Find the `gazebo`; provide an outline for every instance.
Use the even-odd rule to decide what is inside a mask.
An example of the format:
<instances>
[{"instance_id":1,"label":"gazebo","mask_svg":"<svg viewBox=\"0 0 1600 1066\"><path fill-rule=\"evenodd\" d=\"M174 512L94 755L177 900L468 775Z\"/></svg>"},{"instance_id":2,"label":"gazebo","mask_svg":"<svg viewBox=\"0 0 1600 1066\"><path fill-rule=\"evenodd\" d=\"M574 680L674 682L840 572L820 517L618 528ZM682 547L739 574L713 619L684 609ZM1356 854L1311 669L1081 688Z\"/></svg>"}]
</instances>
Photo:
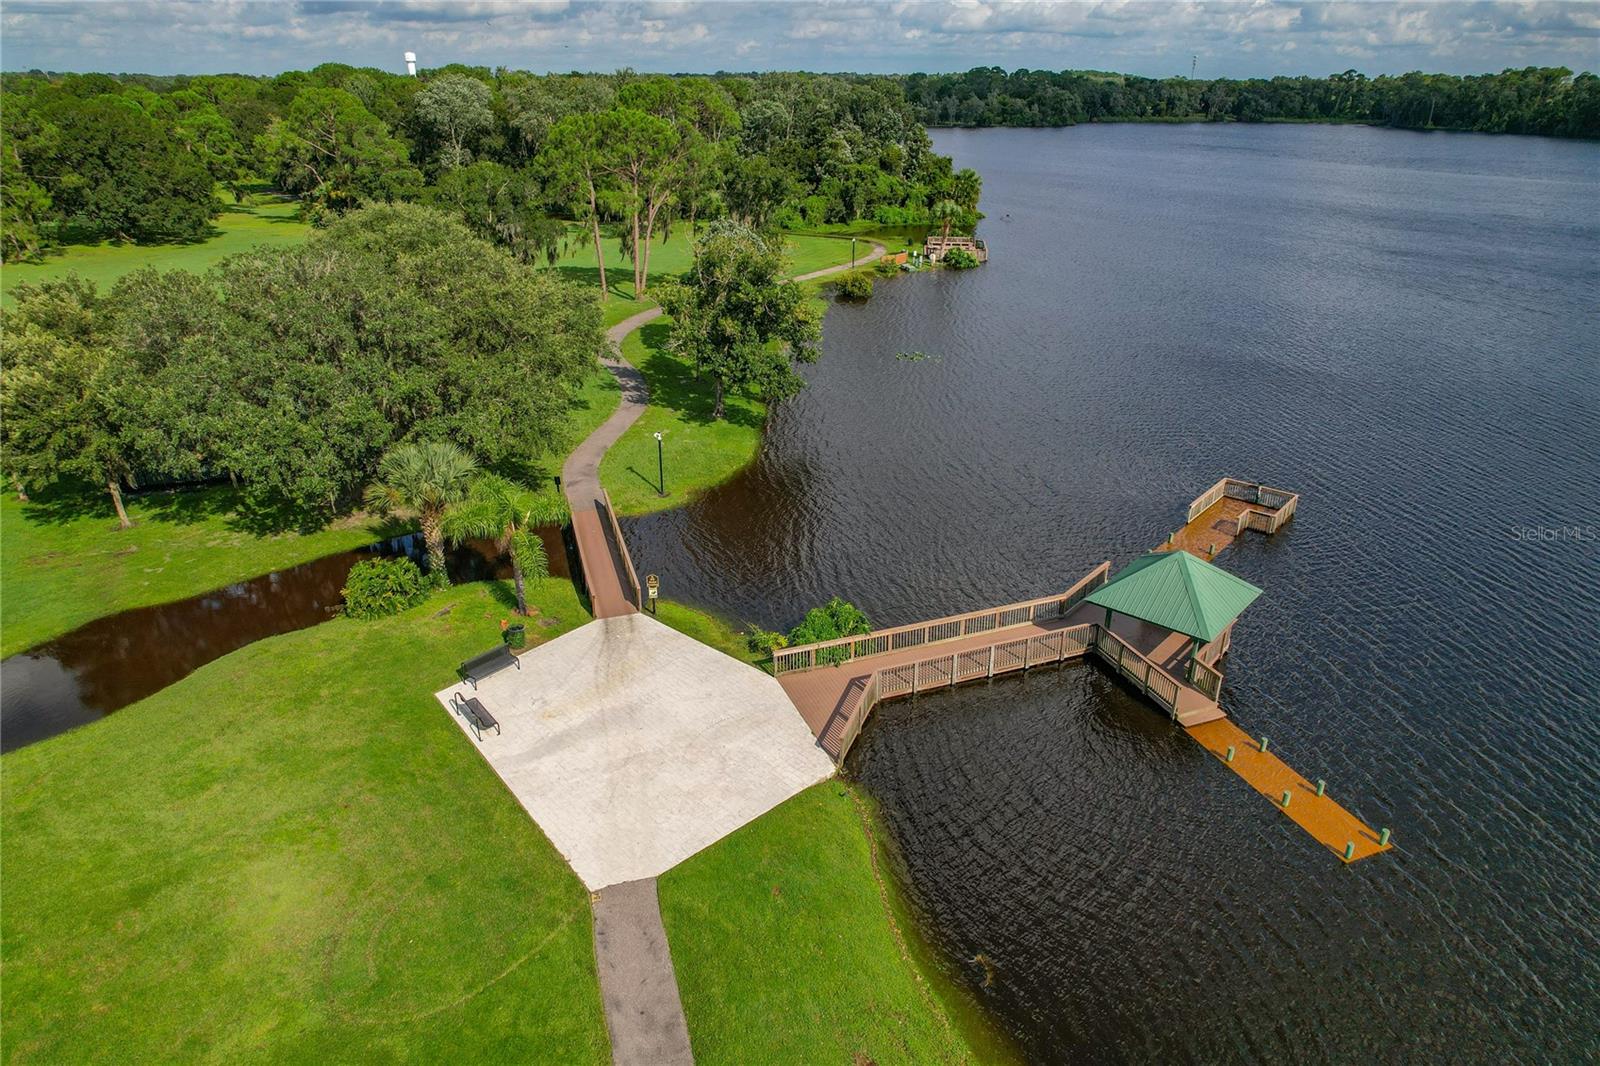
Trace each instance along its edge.
<instances>
[{"instance_id":1,"label":"gazebo","mask_svg":"<svg viewBox=\"0 0 1600 1066\"><path fill-rule=\"evenodd\" d=\"M1110 629L1114 614L1122 614L1189 637L1186 674L1192 681L1195 658L1202 648L1221 643L1211 660L1226 650L1233 622L1260 595L1263 590L1183 550L1149 553L1126 566L1110 581L1085 598L1087 602L1105 608L1105 628Z\"/></svg>"}]
</instances>

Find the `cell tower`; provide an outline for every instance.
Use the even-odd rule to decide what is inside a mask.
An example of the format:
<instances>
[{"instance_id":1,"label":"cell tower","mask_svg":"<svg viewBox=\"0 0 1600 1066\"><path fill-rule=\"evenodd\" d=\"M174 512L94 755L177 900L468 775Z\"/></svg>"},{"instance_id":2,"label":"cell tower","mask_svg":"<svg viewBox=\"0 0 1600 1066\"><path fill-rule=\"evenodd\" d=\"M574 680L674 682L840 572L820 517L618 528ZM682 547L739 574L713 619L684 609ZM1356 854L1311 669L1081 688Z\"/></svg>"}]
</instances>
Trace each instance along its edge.
<instances>
[{"instance_id":1,"label":"cell tower","mask_svg":"<svg viewBox=\"0 0 1600 1066\"><path fill-rule=\"evenodd\" d=\"M1197 67L1198 55L1192 55L1191 70L1191 80L1194 79ZM408 58L410 58L410 54L408 52Z\"/></svg>"},{"instance_id":2,"label":"cell tower","mask_svg":"<svg viewBox=\"0 0 1600 1066\"><path fill-rule=\"evenodd\" d=\"M404 60L406 64L407 75L415 77L416 73L416 61L417 57L415 52L408 51L404 53Z\"/></svg>"}]
</instances>

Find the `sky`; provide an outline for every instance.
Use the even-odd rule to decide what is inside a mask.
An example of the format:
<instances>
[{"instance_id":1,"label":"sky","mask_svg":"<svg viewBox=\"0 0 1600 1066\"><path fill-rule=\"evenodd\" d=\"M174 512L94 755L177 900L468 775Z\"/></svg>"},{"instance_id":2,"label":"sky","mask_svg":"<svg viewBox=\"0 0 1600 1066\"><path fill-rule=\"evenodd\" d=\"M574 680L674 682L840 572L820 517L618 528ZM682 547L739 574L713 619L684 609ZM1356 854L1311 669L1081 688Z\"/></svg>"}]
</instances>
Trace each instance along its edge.
<instances>
[{"instance_id":1,"label":"sky","mask_svg":"<svg viewBox=\"0 0 1600 1066\"><path fill-rule=\"evenodd\" d=\"M1420 70L1467 74L1538 64L1600 71L1600 2L1387 2L1380 0L1201 2L989 2L883 2L836 0L661 2L403 0L0 0L0 68L156 73L236 72L266 75L331 62L403 70L402 53L415 50L423 67L457 63L536 70L691 72L781 70L881 72L954 71L979 66L1111 70L1147 76L1324 75L1353 68L1372 75Z\"/></svg>"}]
</instances>

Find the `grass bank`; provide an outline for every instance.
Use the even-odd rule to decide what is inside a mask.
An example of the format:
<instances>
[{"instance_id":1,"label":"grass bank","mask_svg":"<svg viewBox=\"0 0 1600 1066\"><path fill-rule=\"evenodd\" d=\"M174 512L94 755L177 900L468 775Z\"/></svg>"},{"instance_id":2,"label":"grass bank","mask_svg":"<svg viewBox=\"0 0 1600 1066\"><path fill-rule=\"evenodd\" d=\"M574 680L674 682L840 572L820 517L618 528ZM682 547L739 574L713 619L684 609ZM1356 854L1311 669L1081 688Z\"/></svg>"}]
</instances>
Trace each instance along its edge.
<instances>
[{"instance_id":1,"label":"grass bank","mask_svg":"<svg viewBox=\"0 0 1600 1066\"><path fill-rule=\"evenodd\" d=\"M737 390L726 397L724 419L713 419L714 396L708 382L694 379L692 367L666 350L670 330L670 320L662 317L631 333L622 344L623 355L645 376L650 390L650 404L636 423L608 450L600 466L600 478L621 515L637 515L682 506L696 493L728 479L753 460L759 450L767 406L750 394ZM656 432L662 432L665 461L665 496L659 495Z\"/></svg>"},{"instance_id":2,"label":"grass bank","mask_svg":"<svg viewBox=\"0 0 1600 1066\"><path fill-rule=\"evenodd\" d=\"M120 277L144 266L202 272L223 258L260 245L287 245L304 241L313 228L299 220L297 203L259 196L249 203L227 205L213 224L215 235L196 242L150 245L105 241L90 245L72 245L46 251L42 262L6 264L0 276L0 291L8 297L16 285L25 282L37 283L63 278L72 272L92 281L104 291Z\"/></svg>"},{"instance_id":3,"label":"grass bank","mask_svg":"<svg viewBox=\"0 0 1600 1066\"><path fill-rule=\"evenodd\" d=\"M452 1062L610 1062L596 978L587 895L576 877L430 694L450 681L458 661L494 643L510 597L503 582L453 588L393 619L362 623L342 619L252 644L100 722L4 756L0 787L6 898L0 921L6 1056L13 1063L168 1061L433 1062L445 1047ZM531 591L545 625L530 625L530 638L540 641L588 620L569 582L549 580Z\"/></svg>"},{"instance_id":4,"label":"grass bank","mask_svg":"<svg viewBox=\"0 0 1600 1066\"><path fill-rule=\"evenodd\" d=\"M947 1007L917 966L899 928L902 923L880 889L861 816L845 782L833 779L809 789L668 872L658 881L661 909L697 1062L953 1063L979 1061Z\"/></svg>"},{"instance_id":5,"label":"grass bank","mask_svg":"<svg viewBox=\"0 0 1600 1066\"><path fill-rule=\"evenodd\" d=\"M657 306L647 291L643 300L635 297L632 276L632 265L623 254L618 239L609 237L603 240L609 297L603 306L603 322L608 328L636 313ZM812 234L785 234L785 249L790 259L790 272L797 275L851 261L849 239ZM692 244L686 227L676 227L669 240L654 242L650 259L650 279L652 283L681 275L692 263ZM593 245L586 237L572 240L555 268L563 276L598 289L598 270L595 266ZM865 254L869 249L858 244L858 253Z\"/></svg>"},{"instance_id":6,"label":"grass bank","mask_svg":"<svg viewBox=\"0 0 1600 1066\"><path fill-rule=\"evenodd\" d=\"M128 510L136 525L120 530L106 496L64 488L39 492L26 504L8 493L0 502L0 655L9 656L97 618L131 608L168 602L408 531L407 525L359 516L343 518L313 533L277 532L271 516L258 515L243 505L237 491L224 487L149 494L129 500Z\"/></svg>"}]
</instances>

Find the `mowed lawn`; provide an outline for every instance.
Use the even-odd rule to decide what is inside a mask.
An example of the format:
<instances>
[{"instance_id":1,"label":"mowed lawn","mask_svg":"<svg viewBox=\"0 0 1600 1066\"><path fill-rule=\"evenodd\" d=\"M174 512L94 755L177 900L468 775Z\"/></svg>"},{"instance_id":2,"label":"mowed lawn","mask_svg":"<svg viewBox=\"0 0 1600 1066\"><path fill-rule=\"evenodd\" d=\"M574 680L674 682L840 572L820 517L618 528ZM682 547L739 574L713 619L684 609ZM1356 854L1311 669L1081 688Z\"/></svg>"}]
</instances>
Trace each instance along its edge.
<instances>
[{"instance_id":1,"label":"mowed lawn","mask_svg":"<svg viewBox=\"0 0 1600 1066\"><path fill-rule=\"evenodd\" d=\"M696 1061L702 1065L755 1063L922 1064L976 1061L965 1040L891 925L891 912L875 879L868 841L847 783L833 779L812 787L686 861L659 879L659 899Z\"/></svg>"},{"instance_id":2,"label":"mowed lawn","mask_svg":"<svg viewBox=\"0 0 1600 1066\"><path fill-rule=\"evenodd\" d=\"M303 242L313 229L299 219L297 202L258 196L244 205L228 204L213 224L217 235L203 241L157 245L143 245L106 241L91 245L74 245L47 251L41 263L7 263L0 275L0 290L8 297L19 283L62 279L72 272L94 282L102 290L108 289L120 276L146 266L202 272L225 257L261 245L283 245Z\"/></svg>"},{"instance_id":3,"label":"mowed lawn","mask_svg":"<svg viewBox=\"0 0 1600 1066\"><path fill-rule=\"evenodd\" d=\"M708 379L695 380L691 366L666 350L671 321L663 316L628 335L622 346L623 355L645 375L650 391L650 404L636 423L609 449L600 466L601 481L621 514L636 515L681 506L696 493L727 480L755 458L761 443L767 406L742 390L730 393L725 399L725 418L713 420L714 394ZM663 433L666 496L658 495L659 473L657 446L653 434Z\"/></svg>"},{"instance_id":4,"label":"mowed lawn","mask_svg":"<svg viewBox=\"0 0 1600 1066\"><path fill-rule=\"evenodd\" d=\"M431 694L452 681L457 663L495 643L511 595L503 582L458 586L395 618L372 622L337 621L252 644L108 719L3 756L0 779L5 905L0 918L5 1056L9 1063L171 1062L609 1062L610 1055L595 972L588 898L579 881ZM548 580L532 592L545 625L529 625L531 639L545 640L587 619L569 582Z\"/></svg>"},{"instance_id":5,"label":"mowed lawn","mask_svg":"<svg viewBox=\"0 0 1600 1066\"><path fill-rule=\"evenodd\" d=\"M635 298L631 262L623 255L618 238L604 237L602 243L606 262L608 298L603 307L604 324L609 327L639 312L656 306L647 289L644 299ZM790 275L800 275L823 268L851 262L850 240L807 234L784 234ZM677 226L668 240L655 242L651 250L649 285L681 275L692 263L692 244L685 226ZM598 272L592 240L575 238L555 267L562 275L598 289ZM864 256L870 249L870 245L858 242L857 253Z\"/></svg>"}]
</instances>

